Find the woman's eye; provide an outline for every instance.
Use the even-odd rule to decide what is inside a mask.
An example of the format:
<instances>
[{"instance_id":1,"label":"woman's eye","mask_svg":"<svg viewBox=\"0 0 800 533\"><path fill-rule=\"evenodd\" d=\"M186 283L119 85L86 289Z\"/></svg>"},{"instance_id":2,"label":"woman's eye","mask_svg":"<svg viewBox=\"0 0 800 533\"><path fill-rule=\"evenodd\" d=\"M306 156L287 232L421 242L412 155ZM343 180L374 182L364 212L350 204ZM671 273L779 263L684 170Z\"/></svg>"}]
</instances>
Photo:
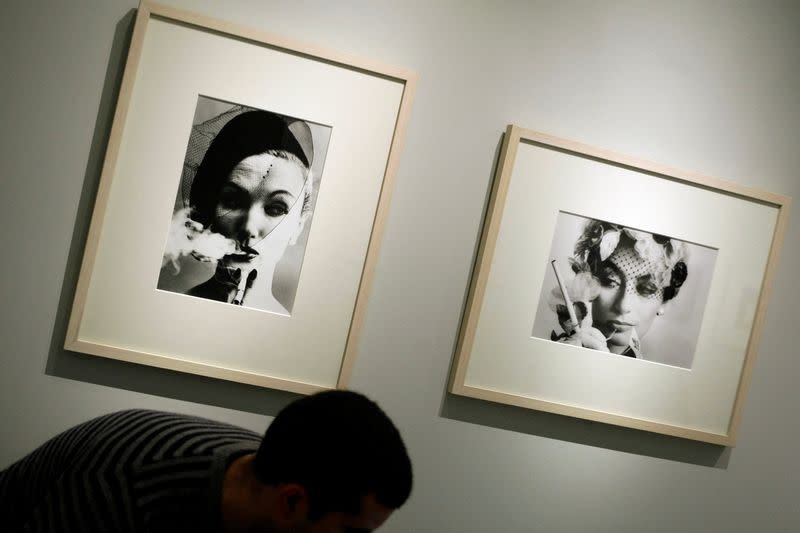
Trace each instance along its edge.
<instances>
[{"instance_id":1,"label":"woman's eye","mask_svg":"<svg viewBox=\"0 0 800 533\"><path fill-rule=\"evenodd\" d=\"M281 202L275 202L269 204L265 206L265 212L268 216L273 217L283 216L288 214L288 207L285 203Z\"/></svg>"},{"instance_id":2,"label":"woman's eye","mask_svg":"<svg viewBox=\"0 0 800 533\"><path fill-rule=\"evenodd\" d=\"M640 295L645 296L652 296L658 292L658 288L655 283L649 281L644 282L640 282L637 286L637 290Z\"/></svg>"},{"instance_id":3,"label":"woman's eye","mask_svg":"<svg viewBox=\"0 0 800 533\"><path fill-rule=\"evenodd\" d=\"M599 279L601 286L608 288L615 288L620 286L621 282L618 276L613 271L607 270L600 273Z\"/></svg>"},{"instance_id":4,"label":"woman's eye","mask_svg":"<svg viewBox=\"0 0 800 533\"><path fill-rule=\"evenodd\" d=\"M616 279L612 278L601 278L600 282L603 287L612 288L616 288L620 286L620 281Z\"/></svg>"},{"instance_id":5,"label":"woman's eye","mask_svg":"<svg viewBox=\"0 0 800 533\"><path fill-rule=\"evenodd\" d=\"M223 189L220 194L219 203L223 208L230 209L238 209L246 207L247 201L247 196L238 190L228 189Z\"/></svg>"}]
</instances>

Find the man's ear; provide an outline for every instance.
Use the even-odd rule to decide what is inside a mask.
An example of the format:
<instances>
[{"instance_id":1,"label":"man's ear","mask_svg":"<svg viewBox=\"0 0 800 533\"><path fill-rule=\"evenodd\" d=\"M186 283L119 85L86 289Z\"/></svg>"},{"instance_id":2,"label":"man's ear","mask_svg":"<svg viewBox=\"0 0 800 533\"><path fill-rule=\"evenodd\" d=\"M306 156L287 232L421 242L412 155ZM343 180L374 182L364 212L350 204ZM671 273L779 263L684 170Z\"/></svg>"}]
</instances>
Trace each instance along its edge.
<instances>
[{"instance_id":1,"label":"man's ear","mask_svg":"<svg viewBox=\"0 0 800 533\"><path fill-rule=\"evenodd\" d=\"M278 488L277 509L278 517L281 522L288 524L295 524L306 519L309 508L307 493L303 486L296 483L283 484Z\"/></svg>"}]
</instances>

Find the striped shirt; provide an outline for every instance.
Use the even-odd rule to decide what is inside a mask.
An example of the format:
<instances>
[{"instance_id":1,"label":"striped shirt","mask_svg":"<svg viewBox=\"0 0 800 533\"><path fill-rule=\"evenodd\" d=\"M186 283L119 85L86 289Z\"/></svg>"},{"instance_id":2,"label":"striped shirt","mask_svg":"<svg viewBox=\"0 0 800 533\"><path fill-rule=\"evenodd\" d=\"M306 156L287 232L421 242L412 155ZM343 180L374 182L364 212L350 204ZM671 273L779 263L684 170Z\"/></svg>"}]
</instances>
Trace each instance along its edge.
<instances>
[{"instance_id":1,"label":"striped shirt","mask_svg":"<svg viewBox=\"0 0 800 533\"><path fill-rule=\"evenodd\" d=\"M231 461L237 457L257 450L261 439L260 435L241 428L196 417L146 410L128 410L102 416L72 428L50 440L30 454L0 473L0 527L5 531L111 532L222 531L220 503L224 474Z\"/></svg>"}]
</instances>

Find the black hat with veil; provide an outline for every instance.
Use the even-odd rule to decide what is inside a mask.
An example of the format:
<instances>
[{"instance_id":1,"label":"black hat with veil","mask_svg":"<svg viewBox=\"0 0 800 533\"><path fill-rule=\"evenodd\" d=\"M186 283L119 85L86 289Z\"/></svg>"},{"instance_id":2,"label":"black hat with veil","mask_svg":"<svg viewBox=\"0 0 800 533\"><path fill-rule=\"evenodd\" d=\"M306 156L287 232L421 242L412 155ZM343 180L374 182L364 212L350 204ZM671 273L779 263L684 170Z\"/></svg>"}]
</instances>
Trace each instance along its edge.
<instances>
[{"instance_id":1,"label":"black hat with veil","mask_svg":"<svg viewBox=\"0 0 800 533\"><path fill-rule=\"evenodd\" d=\"M205 226L209 225L212 211L223 182L235 165L249 156L271 151L283 151L297 158L307 171L311 166L314 154L311 131L307 122L238 105L192 127L183 166L177 207L192 207L191 217Z\"/></svg>"}]
</instances>

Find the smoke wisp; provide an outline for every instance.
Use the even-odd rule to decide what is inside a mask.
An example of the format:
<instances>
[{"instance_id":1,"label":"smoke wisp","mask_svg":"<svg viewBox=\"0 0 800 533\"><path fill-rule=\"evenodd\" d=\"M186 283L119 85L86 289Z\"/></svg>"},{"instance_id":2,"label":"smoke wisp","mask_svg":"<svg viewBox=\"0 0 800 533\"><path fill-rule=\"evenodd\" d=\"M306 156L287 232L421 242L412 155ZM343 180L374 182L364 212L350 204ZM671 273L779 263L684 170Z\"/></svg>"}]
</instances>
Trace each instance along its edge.
<instances>
[{"instance_id":1,"label":"smoke wisp","mask_svg":"<svg viewBox=\"0 0 800 533\"><path fill-rule=\"evenodd\" d=\"M221 235L211 231L189 217L191 208L184 208L174 213L172 220L165 250L162 260L162 267L169 263L173 266L176 274L180 272L179 259L184 256L191 254L197 259L203 261L216 261L228 254L237 252L236 242Z\"/></svg>"}]
</instances>

